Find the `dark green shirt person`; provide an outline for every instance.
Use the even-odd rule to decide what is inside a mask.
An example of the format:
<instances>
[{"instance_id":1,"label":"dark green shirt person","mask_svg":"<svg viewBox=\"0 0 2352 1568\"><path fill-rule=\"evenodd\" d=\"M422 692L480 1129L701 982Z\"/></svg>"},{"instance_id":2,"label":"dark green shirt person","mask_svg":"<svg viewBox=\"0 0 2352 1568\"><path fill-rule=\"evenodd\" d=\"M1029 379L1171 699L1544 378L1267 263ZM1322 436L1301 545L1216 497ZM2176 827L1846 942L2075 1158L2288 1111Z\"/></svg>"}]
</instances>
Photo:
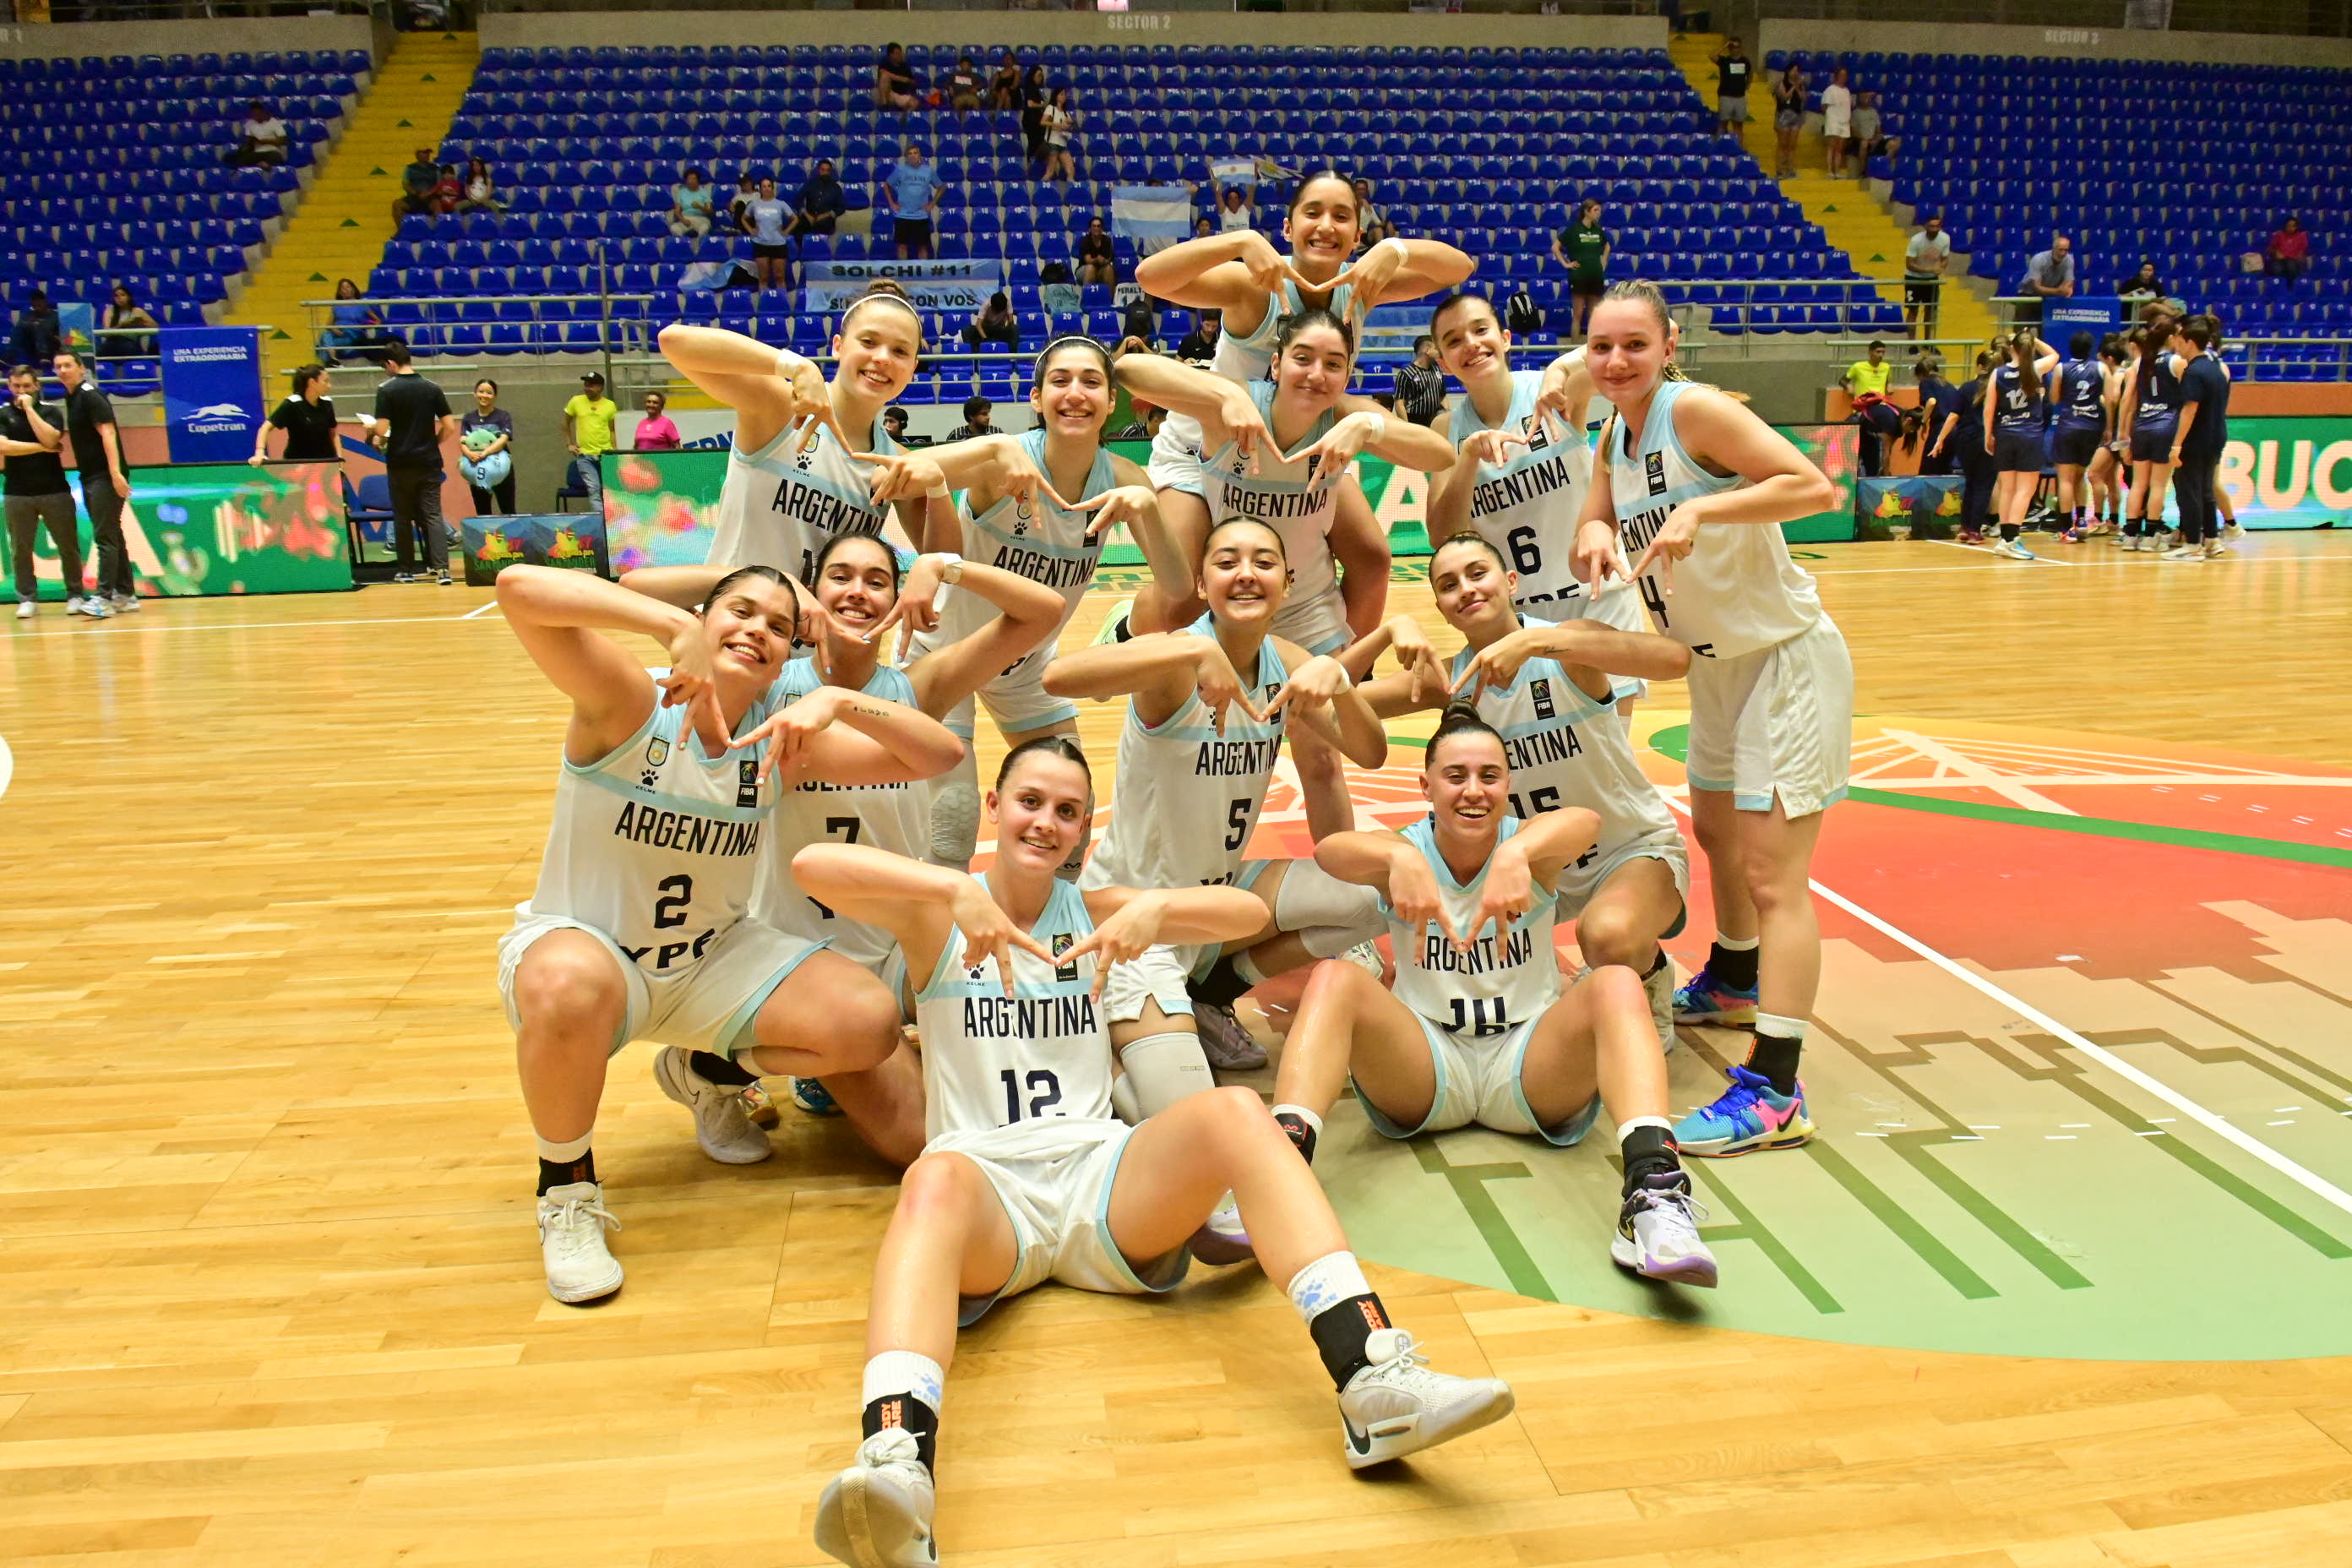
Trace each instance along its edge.
<instances>
[{"instance_id":1,"label":"dark green shirt person","mask_svg":"<svg viewBox=\"0 0 2352 1568\"><path fill-rule=\"evenodd\" d=\"M1598 202L1584 203L1576 222L1559 235L1553 248L1554 257L1570 271L1573 288L1579 294L1596 294L1603 289L1607 258L1612 244L1609 233L1601 225Z\"/></svg>"}]
</instances>

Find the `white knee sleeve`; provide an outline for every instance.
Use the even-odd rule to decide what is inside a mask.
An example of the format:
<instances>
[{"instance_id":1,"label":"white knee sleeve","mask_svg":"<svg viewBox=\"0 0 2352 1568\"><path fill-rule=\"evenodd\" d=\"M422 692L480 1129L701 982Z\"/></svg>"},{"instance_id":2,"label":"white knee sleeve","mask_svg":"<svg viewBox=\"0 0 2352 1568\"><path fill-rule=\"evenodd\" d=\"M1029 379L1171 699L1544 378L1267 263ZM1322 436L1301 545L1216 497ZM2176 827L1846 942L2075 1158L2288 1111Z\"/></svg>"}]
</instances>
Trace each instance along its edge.
<instances>
[{"instance_id":1,"label":"white knee sleeve","mask_svg":"<svg viewBox=\"0 0 2352 1568\"><path fill-rule=\"evenodd\" d=\"M1380 911L1377 894L1372 889L1335 878L1311 859L1291 861L1276 893L1275 921L1281 931L1297 933L1317 956L1333 956L1360 942L1375 939L1386 931L1386 921ZM1338 935L1316 932L1316 928L1333 928Z\"/></svg>"},{"instance_id":2,"label":"white knee sleeve","mask_svg":"<svg viewBox=\"0 0 2352 1568\"><path fill-rule=\"evenodd\" d=\"M1147 1118L1190 1096L1215 1088L1214 1080L1196 1034L1171 1032L1136 1038L1118 1049L1124 1078L1139 1115Z\"/></svg>"},{"instance_id":3,"label":"white knee sleeve","mask_svg":"<svg viewBox=\"0 0 2352 1568\"><path fill-rule=\"evenodd\" d=\"M1303 946L1312 956L1319 959L1336 957L1364 942L1374 941L1385 931L1385 921L1381 921L1367 927L1310 926L1295 932Z\"/></svg>"},{"instance_id":4,"label":"white knee sleeve","mask_svg":"<svg viewBox=\"0 0 2352 1568\"><path fill-rule=\"evenodd\" d=\"M931 857L940 864L960 869L968 868L975 852L982 804L976 782L976 765L968 747L963 760L933 785L930 811Z\"/></svg>"},{"instance_id":5,"label":"white knee sleeve","mask_svg":"<svg viewBox=\"0 0 2352 1568\"><path fill-rule=\"evenodd\" d=\"M1132 1125L1138 1124L1145 1119L1135 1095L1132 1078L1125 1073L1114 1077L1111 1091L1113 1113L1119 1120Z\"/></svg>"}]
</instances>

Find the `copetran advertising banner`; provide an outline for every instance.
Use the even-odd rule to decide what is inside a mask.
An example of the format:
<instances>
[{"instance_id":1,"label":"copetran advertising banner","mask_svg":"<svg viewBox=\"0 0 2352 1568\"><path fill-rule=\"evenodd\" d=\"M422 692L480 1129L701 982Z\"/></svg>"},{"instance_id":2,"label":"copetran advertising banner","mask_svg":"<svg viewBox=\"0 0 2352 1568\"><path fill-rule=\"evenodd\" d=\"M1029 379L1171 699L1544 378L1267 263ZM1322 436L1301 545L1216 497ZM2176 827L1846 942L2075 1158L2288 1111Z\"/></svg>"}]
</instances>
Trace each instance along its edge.
<instances>
[{"instance_id":1,"label":"copetran advertising banner","mask_svg":"<svg viewBox=\"0 0 2352 1568\"><path fill-rule=\"evenodd\" d=\"M164 399L170 456L174 463L240 462L251 454L256 430L264 418L258 329L251 327L163 328L160 332L162 388Z\"/></svg>"}]
</instances>

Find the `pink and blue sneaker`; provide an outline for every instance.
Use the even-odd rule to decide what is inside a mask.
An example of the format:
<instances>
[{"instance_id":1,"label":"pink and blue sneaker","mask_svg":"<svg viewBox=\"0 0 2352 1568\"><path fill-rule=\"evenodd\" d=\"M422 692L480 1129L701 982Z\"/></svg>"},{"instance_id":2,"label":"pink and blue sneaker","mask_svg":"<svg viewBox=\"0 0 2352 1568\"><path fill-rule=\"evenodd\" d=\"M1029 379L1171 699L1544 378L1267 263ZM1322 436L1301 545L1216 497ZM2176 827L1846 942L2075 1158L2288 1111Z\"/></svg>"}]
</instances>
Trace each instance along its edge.
<instances>
[{"instance_id":1,"label":"pink and blue sneaker","mask_svg":"<svg viewBox=\"0 0 2352 1568\"><path fill-rule=\"evenodd\" d=\"M1758 990L1753 987L1743 989L1726 985L1712 975L1710 968L1704 967L1674 994L1674 1016L1677 1024L1709 1024L1738 1027L1753 1027L1758 1005Z\"/></svg>"},{"instance_id":2,"label":"pink and blue sneaker","mask_svg":"<svg viewBox=\"0 0 2352 1568\"><path fill-rule=\"evenodd\" d=\"M1796 1083L1794 1094L1784 1097L1774 1091L1765 1077L1738 1065L1729 1068L1730 1086L1713 1104L1696 1109L1676 1124L1672 1134L1681 1154L1708 1158L1727 1158L1755 1152L1795 1147L1809 1141L1815 1131L1808 1116L1802 1082Z\"/></svg>"}]
</instances>

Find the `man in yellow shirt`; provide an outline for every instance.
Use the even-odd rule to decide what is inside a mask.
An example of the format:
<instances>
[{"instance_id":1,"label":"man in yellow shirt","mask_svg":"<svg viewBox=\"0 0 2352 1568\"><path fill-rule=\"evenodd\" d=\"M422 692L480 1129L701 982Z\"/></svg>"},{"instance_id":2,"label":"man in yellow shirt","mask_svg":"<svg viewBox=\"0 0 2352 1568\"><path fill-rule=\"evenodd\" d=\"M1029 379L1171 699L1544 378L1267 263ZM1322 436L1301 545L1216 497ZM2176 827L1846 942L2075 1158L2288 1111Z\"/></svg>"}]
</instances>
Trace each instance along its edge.
<instances>
[{"instance_id":1,"label":"man in yellow shirt","mask_svg":"<svg viewBox=\"0 0 2352 1568\"><path fill-rule=\"evenodd\" d=\"M570 476L586 493L590 514L599 516L604 513L600 457L614 449L618 405L605 395L604 377L593 372L582 375L582 392L568 401L562 411L567 444L572 456Z\"/></svg>"},{"instance_id":2,"label":"man in yellow shirt","mask_svg":"<svg viewBox=\"0 0 2352 1568\"><path fill-rule=\"evenodd\" d=\"M1887 363L1885 343L1882 341L1873 341L1868 344L1866 359L1855 361L1850 365L1843 377L1846 389L1857 397L1871 394L1884 398L1887 392L1894 367Z\"/></svg>"},{"instance_id":3,"label":"man in yellow shirt","mask_svg":"<svg viewBox=\"0 0 2352 1568\"><path fill-rule=\"evenodd\" d=\"M1861 427L1860 461L1863 474L1874 477L1885 472L1887 439L1900 431L1900 415L1886 399L1894 367L1887 361L1885 342L1874 340L1868 344L1866 359L1854 361L1842 377L1844 385L1854 398L1855 416Z\"/></svg>"}]
</instances>

